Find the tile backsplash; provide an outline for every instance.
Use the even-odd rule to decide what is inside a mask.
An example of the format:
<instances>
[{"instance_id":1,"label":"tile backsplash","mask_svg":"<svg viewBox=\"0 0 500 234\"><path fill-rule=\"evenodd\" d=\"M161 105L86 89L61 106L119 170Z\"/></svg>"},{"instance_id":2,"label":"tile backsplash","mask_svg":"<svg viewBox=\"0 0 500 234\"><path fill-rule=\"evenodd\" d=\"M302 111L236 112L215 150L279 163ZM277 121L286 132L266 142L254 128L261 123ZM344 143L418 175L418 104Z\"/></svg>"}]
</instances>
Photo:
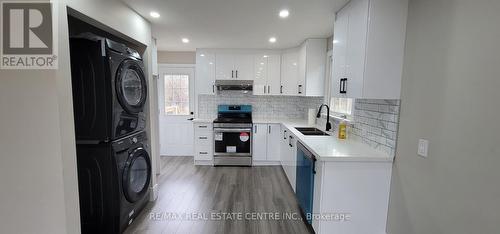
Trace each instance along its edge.
<instances>
[{"instance_id":1,"label":"tile backsplash","mask_svg":"<svg viewBox=\"0 0 500 234\"><path fill-rule=\"evenodd\" d=\"M254 119L306 119L309 107L317 109L323 102L323 97L307 97L285 96L256 96L249 94L244 94L240 92L229 92L227 91L218 95L199 95L198 100L198 117L203 119L208 118L215 118L217 111L217 105L226 104L247 104L252 105L253 111L252 115Z\"/></svg>"},{"instance_id":2,"label":"tile backsplash","mask_svg":"<svg viewBox=\"0 0 500 234\"><path fill-rule=\"evenodd\" d=\"M361 99L356 99L355 101L350 132L351 137L359 138L363 142L371 147L387 153L391 155L395 155L396 143L399 119L400 101L396 100ZM317 125L323 129L327 120L323 118L317 121ZM340 120L335 118L331 120L334 129L335 129Z\"/></svg>"}]
</instances>

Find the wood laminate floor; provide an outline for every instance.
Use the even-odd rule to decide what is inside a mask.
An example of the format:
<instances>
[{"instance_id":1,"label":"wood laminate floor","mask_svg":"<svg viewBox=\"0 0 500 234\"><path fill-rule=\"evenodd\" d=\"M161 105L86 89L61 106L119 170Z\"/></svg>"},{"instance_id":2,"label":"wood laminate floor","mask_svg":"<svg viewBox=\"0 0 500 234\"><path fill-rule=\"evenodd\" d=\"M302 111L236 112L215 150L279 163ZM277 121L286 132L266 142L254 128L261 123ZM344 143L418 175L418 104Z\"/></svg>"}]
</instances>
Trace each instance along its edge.
<instances>
[{"instance_id":1,"label":"wood laminate floor","mask_svg":"<svg viewBox=\"0 0 500 234\"><path fill-rule=\"evenodd\" d=\"M172 233L309 233L308 228L300 217L299 208L293 192L280 166L230 167L194 166L192 157L161 157L162 172L158 179L159 187L159 196L157 201L148 205L125 233L152 233L157 234Z\"/></svg>"}]
</instances>

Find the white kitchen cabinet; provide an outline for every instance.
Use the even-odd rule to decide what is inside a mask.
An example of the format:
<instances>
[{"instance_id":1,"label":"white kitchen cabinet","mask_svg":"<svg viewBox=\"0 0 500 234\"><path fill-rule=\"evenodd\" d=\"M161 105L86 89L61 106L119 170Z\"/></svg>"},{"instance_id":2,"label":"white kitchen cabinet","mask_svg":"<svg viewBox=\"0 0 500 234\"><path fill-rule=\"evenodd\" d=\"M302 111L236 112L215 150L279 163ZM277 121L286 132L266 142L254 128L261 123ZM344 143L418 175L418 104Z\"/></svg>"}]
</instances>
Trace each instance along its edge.
<instances>
[{"instance_id":1,"label":"white kitchen cabinet","mask_svg":"<svg viewBox=\"0 0 500 234\"><path fill-rule=\"evenodd\" d=\"M300 89L299 92L306 96L324 96L324 88L326 73L327 44L327 39L308 39L302 44L302 48L300 51L300 64L301 68L299 68L299 80L298 84Z\"/></svg>"},{"instance_id":2,"label":"white kitchen cabinet","mask_svg":"<svg viewBox=\"0 0 500 234\"><path fill-rule=\"evenodd\" d=\"M254 58L253 54L245 53L237 53L236 55L235 53L234 65L235 75L236 79L245 80L253 80L254 72Z\"/></svg>"},{"instance_id":3,"label":"white kitchen cabinet","mask_svg":"<svg viewBox=\"0 0 500 234\"><path fill-rule=\"evenodd\" d=\"M253 161L266 161L267 159L267 124L253 124L253 130L252 155Z\"/></svg>"},{"instance_id":4,"label":"white kitchen cabinet","mask_svg":"<svg viewBox=\"0 0 500 234\"><path fill-rule=\"evenodd\" d=\"M253 54L227 51L228 52L216 52L216 80L232 80L236 79L245 80L253 80L254 70L254 63Z\"/></svg>"},{"instance_id":5,"label":"white kitchen cabinet","mask_svg":"<svg viewBox=\"0 0 500 234\"><path fill-rule=\"evenodd\" d=\"M213 156L213 128L212 123L208 122L204 123L196 122L198 123L194 123L194 161L195 165L208 165L212 164Z\"/></svg>"},{"instance_id":6,"label":"white kitchen cabinet","mask_svg":"<svg viewBox=\"0 0 500 234\"><path fill-rule=\"evenodd\" d=\"M333 58L334 62L332 88L332 96L339 97L381 99L400 99L401 79L407 16L408 0L352 0L337 13L334 25L334 48Z\"/></svg>"},{"instance_id":7,"label":"white kitchen cabinet","mask_svg":"<svg viewBox=\"0 0 500 234\"><path fill-rule=\"evenodd\" d=\"M279 162L280 160L280 147L281 129L281 125L279 124L268 124L268 128L267 147L267 161Z\"/></svg>"},{"instance_id":8,"label":"white kitchen cabinet","mask_svg":"<svg viewBox=\"0 0 500 234\"><path fill-rule=\"evenodd\" d=\"M326 39L307 39L300 47L284 51L282 57L282 69L281 84L283 87L283 95L306 96L324 96L324 84L326 68L326 62L327 44Z\"/></svg>"},{"instance_id":9,"label":"white kitchen cabinet","mask_svg":"<svg viewBox=\"0 0 500 234\"><path fill-rule=\"evenodd\" d=\"M280 146L281 129L280 124L254 124L253 129L252 155L254 164L278 164L280 161Z\"/></svg>"},{"instance_id":10,"label":"white kitchen cabinet","mask_svg":"<svg viewBox=\"0 0 500 234\"><path fill-rule=\"evenodd\" d=\"M281 90L283 95L288 95L292 96L295 95L299 95L298 89L299 71L299 52L298 48L293 48L295 49L290 49L283 52L282 56L281 75Z\"/></svg>"},{"instance_id":11,"label":"white kitchen cabinet","mask_svg":"<svg viewBox=\"0 0 500 234\"><path fill-rule=\"evenodd\" d=\"M217 52L216 55L216 79L219 80L230 80L235 78L234 73L234 54L228 53Z\"/></svg>"},{"instance_id":12,"label":"white kitchen cabinet","mask_svg":"<svg viewBox=\"0 0 500 234\"><path fill-rule=\"evenodd\" d=\"M297 140L295 136L291 133L289 129L284 126L281 126L280 139L280 163L291 186L294 192L296 188L296 155L297 153L296 148Z\"/></svg>"},{"instance_id":13,"label":"white kitchen cabinet","mask_svg":"<svg viewBox=\"0 0 500 234\"><path fill-rule=\"evenodd\" d=\"M215 94L215 53L205 50L197 50L196 55L196 61L195 84L196 94Z\"/></svg>"},{"instance_id":14,"label":"white kitchen cabinet","mask_svg":"<svg viewBox=\"0 0 500 234\"><path fill-rule=\"evenodd\" d=\"M254 79L253 95L280 95L281 85L280 77L281 63L281 56L278 54L266 54L263 53L254 55Z\"/></svg>"},{"instance_id":15,"label":"white kitchen cabinet","mask_svg":"<svg viewBox=\"0 0 500 234\"><path fill-rule=\"evenodd\" d=\"M392 161L324 161L318 160L315 165L317 170L314 179L313 206L313 213L322 214L338 214L338 220L313 219L312 224L314 231L319 234L338 233L352 234L363 233L386 233L386 225L389 200L392 165Z\"/></svg>"}]
</instances>

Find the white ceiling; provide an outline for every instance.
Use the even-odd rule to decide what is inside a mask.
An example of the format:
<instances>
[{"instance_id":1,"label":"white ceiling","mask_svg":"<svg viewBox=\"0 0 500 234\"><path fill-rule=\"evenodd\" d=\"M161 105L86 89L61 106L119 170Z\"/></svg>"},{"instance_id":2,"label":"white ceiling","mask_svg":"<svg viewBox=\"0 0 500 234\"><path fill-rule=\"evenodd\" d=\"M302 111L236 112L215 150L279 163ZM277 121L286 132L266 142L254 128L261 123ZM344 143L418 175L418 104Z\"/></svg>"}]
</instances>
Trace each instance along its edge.
<instances>
[{"instance_id":1,"label":"white ceiling","mask_svg":"<svg viewBox=\"0 0 500 234\"><path fill-rule=\"evenodd\" d=\"M153 35L157 40L159 50L178 51L193 51L197 48L246 48L279 49L297 46L306 38L325 38L332 35L334 14L349 0L122 0L132 8L152 23L153 27ZM290 11L290 16L285 19L279 18L278 14L280 10L285 8ZM152 11L157 11L162 16L156 19L148 15ZM272 44L267 41L272 36L277 37L277 42ZM190 43L185 44L180 41L184 37L189 38Z\"/></svg>"}]
</instances>

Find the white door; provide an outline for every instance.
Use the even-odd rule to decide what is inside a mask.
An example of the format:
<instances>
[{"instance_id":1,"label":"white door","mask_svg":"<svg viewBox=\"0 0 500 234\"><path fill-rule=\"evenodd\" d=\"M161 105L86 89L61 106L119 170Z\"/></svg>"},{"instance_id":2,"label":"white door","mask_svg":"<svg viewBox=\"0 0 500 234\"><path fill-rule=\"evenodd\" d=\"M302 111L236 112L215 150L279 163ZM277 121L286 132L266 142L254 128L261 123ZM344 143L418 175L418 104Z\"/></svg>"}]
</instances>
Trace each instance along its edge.
<instances>
[{"instance_id":1,"label":"white door","mask_svg":"<svg viewBox=\"0 0 500 234\"><path fill-rule=\"evenodd\" d=\"M193 123L189 120L193 115L192 110L194 106L194 67L169 67L160 65L159 72L160 75L158 85L159 104L160 136L160 154L166 156L193 156L193 142L194 136Z\"/></svg>"},{"instance_id":2,"label":"white door","mask_svg":"<svg viewBox=\"0 0 500 234\"><path fill-rule=\"evenodd\" d=\"M283 89L283 95L298 95L298 78L299 72L298 68L299 58L299 54L297 50L288 51L283 54L282 58L281 81L281 86L283 86L282 91Z\"/></svg>"},{"instance_id":3,"label":"white door","mask_svg":"<svg viewBox=\"0 0 500 234\"><path fill-rule=\"evenodd\" d=\"M206 94L211 95L215 94L215 54L207 51L198 50L196 54L196 75L195 73L196 79L196 90L198 94Z\"/></svg>"},{"instance_id":4,"label":"white door","mask_svg":"<svg viewBox=\"0 0 500 234\"><path fill-rule=\"evenodd\" d=\"M231 80L236 78L235 73L234 63L234 59L235 59L233 54L220 53L216 53L216 79L219 80Z\"/></svg>"},{"instance_id":5,"label":"white door","mask_svg":"<svg viewBox=\"0 0 500 234\"><path fill-rule=\"evenodd\" d=\"M252 157L254 161L265 161L267 157L267 124L254 124L253 127L253 136Z\"/></svg>"},{"instance_id":6,"label":"white door","mask_svg":"<svg viewBox=\"0 0 500 234\"><path fill-rule=\"evenodd\" d=\"M254 56L255 72L254 76L253 93L255 95L266 95L267 93L267 87L268 71L267 66L268 68L268 60L266 55L262 54L258 54Z\"/></svg>"},{"instance_id":7,"label":"white door","mask_svg":"<svg viewBox=\"0 0 500 234\"><path fill-rule=\"evenodd\" d=\"M347 96L353 98L362 98L363 94L364 73L365 67L365 54L367 35L368 21L369 1L363 0L350 1L348 24L348 42L346 64L346 72L347 82L346 86Z\"/></svg>"},{"instance_id":8,"label":"white door","mask_svg":"<svg viewBox=\"0 0 500 234\"><path fill-rule=\"evenodd\" d=\"M235 54L234 56L234 60L235 78L242 80L253 80L254 78L254 55L252 54Z\"/></svg>"},{"instance_id":9,"label":"white door","mask_svg":"<svg viewBox=\"0 0 500 234\"><path fill-rule=\"evenodd\" d=\"M281 133L281 125L279 124L269 124L268 126L267 147L267 160L269 161L273 161L277 162L280 161L280 146L282 134Z\"/></svg>"},{"instance_id":10,"label":"white door","mask_svg":"<svg viewBox=\"0 0 500 234\"><path fill-rule=\"evenodd\" d=\"M280 95L281 93L281 56L278 54L273 54L268 56L267 67L267 83L268 87L267 92L268 95Z\"/></svg>"},{"instance_id":11,"label":"white door","mask_svg":"<svg viewBox=\"0 0 500 234\"><path fill-rule=\"evenodd\" d=\"M345 97L345 95L340 93L341 87L341 79L346 77L346 61L347 57L348 37L348 23L349 15L348 13L350 5L347 5L344 9L337 13L336 19L334 25L334 34L333 49L335 52L333 56L333 68L331 72L333 73L333 77L331 86L332 88L331 93L332 97Z\"/></svg>"}]
</instances>

